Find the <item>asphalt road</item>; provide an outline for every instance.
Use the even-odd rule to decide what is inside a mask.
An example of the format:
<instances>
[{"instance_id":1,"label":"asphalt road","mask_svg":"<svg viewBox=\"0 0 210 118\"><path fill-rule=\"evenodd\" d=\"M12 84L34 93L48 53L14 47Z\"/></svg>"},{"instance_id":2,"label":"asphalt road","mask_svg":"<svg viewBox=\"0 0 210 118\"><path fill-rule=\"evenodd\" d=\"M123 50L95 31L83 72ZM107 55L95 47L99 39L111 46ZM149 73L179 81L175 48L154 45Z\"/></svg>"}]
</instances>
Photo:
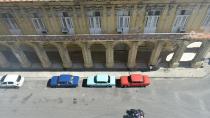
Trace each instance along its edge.
<instances>
[{"instance_id":1,"label":"asphalt road","mask_svg":"<svg viewBox=\"0 0 210 118\"><path fill-rule=\"evenodd\" d=\"M141 108L145 113L145 118L210 118L210 79L207 78L203 79L174 79L158 80L156 79L152 81L152 85L146 88L86 88L82 87L74 88L60 88L54 89L46 87L47 81L38 81L32 80L28 81L26 80L23 87L19 89L0 89L0 118L123 118L127 109L134 108Z\"/></svg>"}]
</instances>

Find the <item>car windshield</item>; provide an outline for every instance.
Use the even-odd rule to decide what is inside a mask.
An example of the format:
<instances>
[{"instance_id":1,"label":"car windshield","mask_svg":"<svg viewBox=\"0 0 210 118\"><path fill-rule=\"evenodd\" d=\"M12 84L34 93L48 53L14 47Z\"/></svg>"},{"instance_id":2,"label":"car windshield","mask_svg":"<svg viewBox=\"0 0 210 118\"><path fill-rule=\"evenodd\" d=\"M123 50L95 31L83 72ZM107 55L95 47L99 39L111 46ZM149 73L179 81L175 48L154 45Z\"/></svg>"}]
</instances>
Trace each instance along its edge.
<instances>
[{"instance_id":1,"label":"car windshield","mask_svg":"<svg viewBox=\"0 0 210 118\"><path fill-rule=\"evenodd\" d=\"M0 81L3 82L6 76L5 74L1 79Z\"/></svg>"},{"instance_id":2,"label":"car windshield","mask_svg":"<svg viewBox=\"0 0 210 118\"><path fill-rule=\"evenodd\" d=\"M74 76L71 76L70 80L69 81L70 84L73 83Z\"/></svg>"},{"instance_id":3,"label":"car windshield","mask_svg":"<svg viewBox=\"0 0 210 118\"><path fill-rule=\"evenodd\" d=\"M19 75L16 81L19 82L21 80L21 76Z\"/></svg>"},{"instance_id":4,"label":"car windshield","mask_svg":"<svg viewBox=\"0 0 210 118\"><path fill-rule=\"evenodd\" d=\"M131 82L134 83L143 83L140 81L133 81L131 80L131 76L128 76L128 80L131 84Z\"/></svg>"}]
</instances>

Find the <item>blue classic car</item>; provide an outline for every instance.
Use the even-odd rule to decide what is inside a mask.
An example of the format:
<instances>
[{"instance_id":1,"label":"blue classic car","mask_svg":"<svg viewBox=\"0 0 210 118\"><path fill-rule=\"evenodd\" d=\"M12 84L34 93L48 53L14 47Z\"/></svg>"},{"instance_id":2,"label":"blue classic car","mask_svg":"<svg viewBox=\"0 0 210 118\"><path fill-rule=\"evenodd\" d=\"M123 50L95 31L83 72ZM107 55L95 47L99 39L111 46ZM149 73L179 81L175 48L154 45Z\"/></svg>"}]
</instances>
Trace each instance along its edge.
<instances>
[{"instance_id":1,"label":"blue classic car","mask_svg":"<svg viewBox=\"0 0 210 118\"><path fill-rule=\"evenodd\" d=\"M78 85L79 80L79 76L75 76L64 74L63 74L59 76L53 76L51 79L49 85L50 83L50 87L54 88L55 87L77 87Z\"/></svg>"},{"instance_id":2,"label":"blue classic car","mask_svg":"<svg viewBox=\"0 0 210 118\"><path fill-rule=\"evenodd\" d=\"M115 86L116 80L115 81L115 76L111 76L106 74L98 74L100 75L92 76L88 77L87 80L87 86L90 87L110 87Z\"/></svg>"}]
</instances>

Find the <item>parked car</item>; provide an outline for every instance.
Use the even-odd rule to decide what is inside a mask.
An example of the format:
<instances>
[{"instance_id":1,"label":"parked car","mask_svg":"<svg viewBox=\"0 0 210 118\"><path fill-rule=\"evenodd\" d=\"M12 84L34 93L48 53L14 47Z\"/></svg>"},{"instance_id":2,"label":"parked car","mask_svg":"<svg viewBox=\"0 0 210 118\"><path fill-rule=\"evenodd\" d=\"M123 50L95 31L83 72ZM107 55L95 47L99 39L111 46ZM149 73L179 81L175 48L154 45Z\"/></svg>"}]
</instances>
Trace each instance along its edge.
<instances>
[{"instance_id":1,"label":"parked car","mask_svg":"<svg viewBox=\"0 0 210 118\"><path fill-rule=\"evenodd\" d=\"M126 111L126 116L125 114L124 118L144 118L144 114L143 110L139 109L131 109Z\"/></svg>"},{"instance_id":2,"label":"parked car","mask_svg":"<svg viewBox=\"0 0 210 118\"><path fill-rule=\"evenodd\" d=\"M107 74L98 74L100 75L91 76L87 78L87 86L90 87L110 87L115 86L116 83L115 76L111 76Z\"/></svg>"},{"instance_id":3,"label":"parked car","mask_svg":"<svg viewBox=\"0 0 210 118\"><path fill-rule=\"evenodd\" d=\"M146 75L137 74L133 74L129 76L122 76L120 77L120 81L121 87L145 87L149 85L150 85L151 82L149 77Z\"/></svg>"},{"instance_id":4,"label":"parked car","mask_svg":"<svg viewBox=\"0 0 210 118\"><path fill-rule=\"evenodd\" d=\"M51 85L49 86L53 88L58 87L77 87L78 85L79 80L79 76L75 76L66 74L62 74L59 76L53 76L50 81L49 85Z\"/></svg>"},{"instance_id":5,"label":"parked car","mask_svg":"<svg viewBox=\"0 0 210 118\"><path fill-rule=\"evenodd\" d=\"M20 75L10 74L6 74L8 75L5 75L1 78L0 83L0 87L5 88L10 88L11 87L18 88L22 86L24 82L24 77L23 77Z\"/></svg>"}]
</instances>

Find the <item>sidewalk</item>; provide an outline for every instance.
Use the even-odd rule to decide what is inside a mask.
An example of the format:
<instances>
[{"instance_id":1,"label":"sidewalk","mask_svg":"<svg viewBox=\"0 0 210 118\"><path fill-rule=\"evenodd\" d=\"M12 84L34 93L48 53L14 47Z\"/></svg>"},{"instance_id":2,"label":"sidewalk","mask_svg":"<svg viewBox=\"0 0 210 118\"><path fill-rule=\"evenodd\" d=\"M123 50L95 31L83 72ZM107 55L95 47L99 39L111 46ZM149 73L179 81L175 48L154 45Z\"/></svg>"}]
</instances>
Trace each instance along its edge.
<instances>
[{"instance_id":1,"label":"sidewalk","mask_svg":"<svg viewBox=\"0 0 210 118\"><path fill-rule=\"evenodd\" d=\"M108 74L116 76L116 78L118 78L123 75L129 75L135 73L147 74L148 75L152 78L166 79L169 78L173 79L184 78L201 78L205 76L209 73L208 68L209 67L204 67L206 68L196 68L198 69L192 68L169 68L171 69L162 68L158 69L160 70L147 72L133 71L132 72L126 71L88 71L79 72L75 71L73 72L63 71L59 71L55 72L49 71L44 71L26 72L22 71L10 72L0 72L0 76L2 76L6 74L20 74L26 78L26 79L35 80L47 80L53 76L54 75L67 74L78 75L83 78L85 78L89 76L94 75L101 73Z\"/></svg>"}]
</instances>

